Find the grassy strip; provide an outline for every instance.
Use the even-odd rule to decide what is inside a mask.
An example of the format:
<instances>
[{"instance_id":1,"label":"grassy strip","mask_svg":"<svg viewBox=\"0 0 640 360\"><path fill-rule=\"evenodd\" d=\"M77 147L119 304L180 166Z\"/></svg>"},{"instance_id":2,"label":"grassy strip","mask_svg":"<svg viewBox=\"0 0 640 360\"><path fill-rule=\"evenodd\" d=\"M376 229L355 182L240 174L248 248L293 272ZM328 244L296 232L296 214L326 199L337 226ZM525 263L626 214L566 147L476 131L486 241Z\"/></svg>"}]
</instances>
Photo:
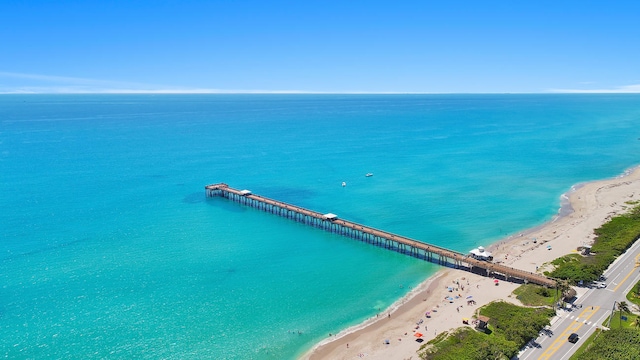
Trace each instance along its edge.
<instances>
[{"instance_id":1,"label":"grassy strip","mask_svg":"<svg viewBox=\"0 0 640 360\"><path fill-rule=\"evenodd\" d=\"M639 282L635 284L631 291L626 295L627 300L639 306L640 306L640 280Z\"/></svg>"},{"instance_id":2,"label":"grassy strip","mask_svg":"<svg viewBox=\"0 0 640 360\"><path fill-rule=\"evenodd\" d=\"M611 329L616 329L620 328L627 329L635 329L640 331L640 328L636 328L635 319L639 317L638 315L627 313L622 313L622 315L628 319L626 320L621 320L621 315L619 311L615 311L611 319L609 324L609 317L601 324L605 327L608 323Z\"/></svg>"},{"instance_id":3,"label":"grassy strip","mask_svg":"<svg viewBox=\"0 0 640 360\"><path fill-rule=\"evenodd\" d=\"M473 360L496 359L510 359L518 353L519 349L532 339L536 338L540 330L550 323L550 319L555 314L552 309L544 308L531 308L521 307L505 302L493 302L480 309L480 314L492 318L489 322L489 329L485 332L479 332L468 327L463 327L449 334L442 334L421 347L418 354L421 359L430 360Z\"/></svg>"},{"instance_id":4,"label":"grassy strip","mask_svg":"<svg viewBox=\"0 0 640 360\"><path fill-rule=\"evenodd\" d=\"M604 331L596 331L580 348L570 359L589 360L617 360L640 359L640 331L636 329L621 328Z\"/></svg>"},{"instance_id":5,"label":"grassy strip","mask_svg":"<svg viewBox=\"0 0 640 360\"><path fill-rule=\"evenodd\" d=\"M612 262L635 242L640 236L640 206L636 205L630 212L615 217L594 231L596 238L591 250L593 255L583 257L575 254L564 256L551 262L557 267L550 272L545 272L545 275L555 278L566 280L575 285L579 280L590 281L596 281Z\"/></svg>"},{"instance_id":6,"label":"grassy strip","mask_svg":"<svg viewBox=\"0 0 640 360\"><path fill-rule=\"evenodd\" d=\"M556 290L543 287L538 285L532 284L526 284L520 286L514 290L514 294L516 295L518 300L523 304L527 306L546 306L553 307L554 301L556 297Z\"/></svg>"}]
</instances>

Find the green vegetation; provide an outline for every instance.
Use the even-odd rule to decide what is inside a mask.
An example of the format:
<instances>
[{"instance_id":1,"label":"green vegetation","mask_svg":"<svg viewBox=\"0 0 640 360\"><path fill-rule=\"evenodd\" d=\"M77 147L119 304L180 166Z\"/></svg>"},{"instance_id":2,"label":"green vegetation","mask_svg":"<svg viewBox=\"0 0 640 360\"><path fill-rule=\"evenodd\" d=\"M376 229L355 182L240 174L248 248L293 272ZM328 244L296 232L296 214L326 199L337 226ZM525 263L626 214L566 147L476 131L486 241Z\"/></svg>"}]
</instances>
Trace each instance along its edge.
<instances>
[{"instance_id":1,"label":"green vegetation","mask_svg":"<svg viewBox=\"0 0 640 360\"><path fill-rule=\"evenodd\" d=\"M614 260L634 243L640 236L640 206L636 206L627 213L613 218L594 231L596 235L595 241L591 249L592 255L586 256L582 256L575 254L567 255L553 261L552 264L556 265L556 269L550 272L545 272L545 275L555 278L567 280L573 284L581 280L588 281L595 281Z\"/></svg>"},{"instance_id":2,"label":"green vegetation","mask_svg":"<svg viewBox=\"0 0 640 360\"><path fill-rule=\"evenodd\" d=\"M609 322L609 316L602 324L604 327L609 326L612 330L604 331L597 329L595 333L583 342L582 346L578 350L569 360L596 359L633 359L640 358L640 353L634 352L640 343L640 315L630 314L630 306L625 302L621 302L616 305L617 310ZM626 295L628 299L637 293L640 282ZM608 346L601 350L601 342L606 342ZM621 314L623 314L627 317L627 321L622 321ZM605 351L607 354L606 356L600 351Z\"/></svg>"},{"instance_id":3,"label":"green vegetation","mask_svg":"<svg viewBox=\"0 0 640 360\"><path fill-rule=\"evenodd\" d=\"M582 346L570 359L583 360L617 360L640 359L640 331L636 329L622 328L618 328L607 331L598 331L585 342Z\"/></svg>"},{"instance_id":4,"label":"green vegetation","mask_svg":"<svg viewBox=\"0 0 640 360\"><path fill-rule=\"evenodd\" d=\"M532 339L536 338L540 330L550 323L550 318L555 314L553 310L548 308L531 308L521 307L505 302L493 302L480 309L480 314L489 317L489 330L484 333L467 328L461 328L450 334L442 334L435 339L422 346L418 353L421 359L430 360L470 360L493 359L508 359L516 355L520 348Z\"/></svg>"},{"instance_id":5,"label":"green vegetation","mask_svg":"<svg viewBox=\"0 0 640 360\"><path fill-rule=\"evenodd\" d=\"M552 307L554 303L554 299L556 298L556 290L543 287L538 285L532 284L525 284L515 289L514 292L520 302L527 306L547 306Z\"/></svg>"},{"instance_id":6,"label":"green vegetation","mask_svg":"<svg viewBox=\"0 0 640 360\"><path fill-rule=\"evenodd\" d=\"M579 340L582 341L582 345L576 351L569 359L570 360L578 360L582 359L582 354L590 348L592 344L595 340L600 334L603 330L599 328L596 328L595 332L589 338L582 340L583 339Z\"/></svg>"},{"instance_id":7,"label":"green vegetation","mask_svg":"<svg viewBox=\"0 0 640 360\"><path fill-rule=\"evenodd\" d=\"M508 359L511 357L506 354L517 354L519 348L515 343L507 341L501 337L486 334L467 327L462 327L449 334L445 332L433 340L424 345L418 353L421 359L436 360L449 360L472 359L482 360L487 359Z\"/></svg>"},{"instance_id":8,"label":"green vegetation","mask_svg":"<svg viewBox=\"0 0 640 360\"><path fill-rule=\"evenodd\" d=\"M496 334L502 335L508 340L516 342L520 347L527 343L528 341L537 337L540 330L550 324L550 320L555 314L554 309L544 308L531 308L521 307L505 302L499 301L488 304L480 310L481 315L491 318L490 323L496 330Z\"/></svg>"},{"instance_id":9,"label":"green vegetation","mask_svg":"<svg viewBox=\"0 0 640 360\"><path fill-rule=\"evenodd\" d=\"M631 302L639 306L640 306L640 280L639 282L635 284L631 291L626 295L626 298Z\"/></svg>"},{"instance_id":10,"label":"green vegetation","mask_svg":"<svg viewBox=\"0 0 640 360\"><path fill-rule=\"evenodd\" d=\"M629 313L622 313L622 315L620 311L615 311L611 320L609 324L609 317L603 322L603 326L609 325L611 329L616 329L620 328L627 329L635 329L640 332L640 322L636 322L636 319L640 319L640 317L637 315ZM621 321L621 315L626 317L628 319L625 321Z\"/></svg>"}]
</instances>

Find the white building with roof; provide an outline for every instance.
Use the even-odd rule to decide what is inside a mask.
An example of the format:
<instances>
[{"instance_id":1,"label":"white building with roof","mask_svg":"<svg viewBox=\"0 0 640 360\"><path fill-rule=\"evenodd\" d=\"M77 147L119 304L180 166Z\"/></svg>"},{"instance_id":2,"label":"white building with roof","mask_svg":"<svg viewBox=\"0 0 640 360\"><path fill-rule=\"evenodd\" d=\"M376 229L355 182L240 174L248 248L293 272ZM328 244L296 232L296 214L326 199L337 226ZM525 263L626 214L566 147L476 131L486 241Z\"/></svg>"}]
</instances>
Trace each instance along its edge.
<instances>
[{"instance_id":1,"label":"white building with roof","mask_svg":"<svg viewBox=\"0 0 640 360\"><path fill-rule=\"evenodd\" d=\"M470 255L474 258L480 260L488 261L492 261L493 257L491 253L485 250L485 248L481 246L470 251Z\"/></svg>"}]
</instances>

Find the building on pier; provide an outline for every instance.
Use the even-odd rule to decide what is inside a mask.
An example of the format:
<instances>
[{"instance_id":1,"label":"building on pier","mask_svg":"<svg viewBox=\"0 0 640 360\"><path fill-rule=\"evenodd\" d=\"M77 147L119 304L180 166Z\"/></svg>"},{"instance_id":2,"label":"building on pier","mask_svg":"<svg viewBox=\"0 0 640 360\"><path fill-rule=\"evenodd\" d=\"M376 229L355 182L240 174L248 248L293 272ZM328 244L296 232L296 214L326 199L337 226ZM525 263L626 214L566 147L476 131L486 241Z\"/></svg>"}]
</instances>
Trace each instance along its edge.
<instances>
[{"instance_id":1,"label":"building on pier","mask_svg":"<svg viewBox=\"0 0 640 360\"><path fill-rule=\"evenodd\" d=\"M486 261L492 261L493 257L491 253L485 250L485 248L481 246L470 251L470 256L474 258L474 259Z\"/></svg>"}]
</instances>

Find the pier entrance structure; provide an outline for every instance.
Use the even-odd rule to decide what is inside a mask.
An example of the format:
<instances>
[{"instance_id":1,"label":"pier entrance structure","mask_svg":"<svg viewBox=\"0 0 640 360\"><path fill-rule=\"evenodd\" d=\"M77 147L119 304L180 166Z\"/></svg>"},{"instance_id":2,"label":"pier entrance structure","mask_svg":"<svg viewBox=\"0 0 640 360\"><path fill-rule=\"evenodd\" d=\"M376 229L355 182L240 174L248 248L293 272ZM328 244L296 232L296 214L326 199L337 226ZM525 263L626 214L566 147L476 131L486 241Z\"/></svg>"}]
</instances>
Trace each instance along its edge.
<instances>
[{"instance_id":1,"label":"pier entrance structure","mask_svg":"<svg viewBox=\"0 0 640 360\"><path fill-rule=\"evenodd\" d=\"M206 197L221 197L274 214L335 233L406 254L445 266L450 266L458 268L466 268L471 271L482 269L486 271L487 276L495 274L501 275L508 279L516 279L549 287L556 287L556 281L541 275L478 259L471 256L384 231L341 219L333 213L324 214L254 194L248 190L237 190L223 183L205 185Z\"/></svg>"}]
</instances>

